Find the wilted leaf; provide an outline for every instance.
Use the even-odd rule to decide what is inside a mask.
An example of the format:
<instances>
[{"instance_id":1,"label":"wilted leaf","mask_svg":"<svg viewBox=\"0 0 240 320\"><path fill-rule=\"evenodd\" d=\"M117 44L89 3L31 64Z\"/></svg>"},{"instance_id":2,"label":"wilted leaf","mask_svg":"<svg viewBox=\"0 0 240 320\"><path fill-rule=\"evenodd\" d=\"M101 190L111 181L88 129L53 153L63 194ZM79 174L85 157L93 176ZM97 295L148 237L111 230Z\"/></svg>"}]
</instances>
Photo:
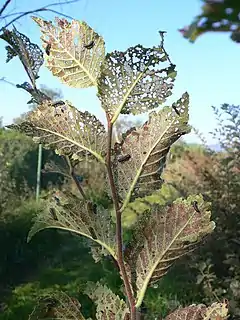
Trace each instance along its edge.
<instances>
[{"instance_id":1,"label":"wilted leaf","mask_svg":"<svg viewBox=\"0 0 240 320\"><path fill-rule=\"evenodd\" d=\"M145 48L139 45L128 49L124 52L115 51L107 55L105 60L101 68L101 76L98 82L98 95L104 109L107 113L112 121L115 122L120 113L125 114L131 113L135 115L148 111L157 107L167 99L172 93L174 79L173 74L175 70L175 65L171 65L167 67L161 67L161 63L166 62L167 58L165 50L161 47Z\"/></svg>"},{"instance_id":2,"label":"wilted leaf","mask_svg":"<svg viewBox=\"0 0 240 320\"><path fill-rule=\"evenodd\" d=\"M133 201L136 197L142 197L150 194L155 190L160 188L163 182L161 177L166 161L166 157L172 144L183 135L190 131L188 124L188 113L189 95L186 93L173 105L174 109L169 107L165 107L158 112L153 112L150 114L149 121L139 128L131 131L125 137L121 148L121 152L120 156L129 155L130 157L127 161L119 162L117 160L115 167L115 177L119 194L124 201L122 211L126 207L129 201Z\"/></svg>"},{"instance_id":3,"label":"wilted leaf","mask_svg":"<svg viewBox=\"0 0 240 320\"><path fill-rule=\"evenodd\" d=\"M7 58L6 62L9 62L13 57L18 56L24 67L33 85L35 85L35 81L38 77L38 73L40 68L44 61L42 52L38 45L31 43L30 39L21 33L17 31L14 26L13 31L5 30L0 37L11 45L6 47L7 51Z\"/></svg>"},{"instance_id":4,"label":"wilted leaf","mask_svg":"<svg viewBox=\"0 0 240 320\"><path fill-rule=\"evenodd\" d=\"M28 320L58 319L59 320L83 320L85 319L80 311L81 305L77 299L69 297L69 296L62 292L58 292L48 296L43 297L45 298L41 298L31 314L29 316Z\"/></svg>"},{"instance_id":5,"label":"wilted leaf","mask_svg":"<svg viewBox=\"0 0 240 320\"><path fill-rule=\"evenodd\" d=\"M116 295L106 286L102 286L101 284L89 283L88 287L85 292L97 305L96 316L97 320L129 320L129 310L125 302Z\"/></svg>"},{"instance_id":6,"label":"wilted leaf","mask_svg":"<svg viewBox=\"0 0 240 320\"><path fill-rule=\"evenodd\" d=\"M132 245L130 244L126 253L126 258L129 265L136 280L137 294L138 300L137 305L140 306L146 290L149 284L153 284L166 274L173 263L179 258L187 253L192 251L201 240L207 235L212 232L215 226L214 222L210 221L211 213L209 210L209 203L204 203L202 196L189 196L187 200L176 199L170 207L161 207L157 205L153 205L151 214L143 216L135 227L135 233L133 238ZM197 212L193 205L194 201L198 203L198 208L200 212Z\"/></svg>"},{"instance_id":7,"label":"wilted leaf","mask_svg":"<svg viewBox=\"0 0 240 320\"><path fill-rule=\"evenodd\" d=\"M44 203L45 210L37 216L33 226L30 231L28 237L29 242L33 236L40 231L49 228L60 229L75 233L79 235L82 235L94 241L101 246L116 259L115 248L115 237L114 228L109 215L106 209L99 207L96 212L92 209L90 202L87 203L81 200L72 194L65 193L58 191L58 193L53 194L51 198Z\"/></svg>"},{"instance_id":8,"label":"wilted leaf","mask_svg":"<svg viewBox=\"0 0 240 320\"><path fill-rule=\"evenodd\" d=\"M8 126L8 128L15 129L33 137L36 142L41 143L46 147L54 148L57 154L70 156L73 160L81 160L83 155L90 154L103 163L105 162L101 155L106 151L106 132L102 123L93 115L86 111L82 112L78 110L67 101L58 105L45 102L33 111L30 111L25 121L18 125L15 124Z\"/></svg>"},{"instance_id":9,"label":"wilted leaf","mask_svg":"<svg viewBox=\"0 0 240 320\"><path fill-rule=\"evenodd\" d=\"M55 18L56 26L49 22L34 16L34 20L41 28L42 35L41 39L44 41L45 50L48 45L48 55L46 56L47 66L54 76L60 78L62 82L72 87L79 88L85 88L95 86L100 73L100 67L105 57L105 51L104 40L90 27L84 22L73 20L71 23L64 19Z\"/></svg>"},{"instance_id":10,"label":"wilted leaf","mask_svg":"<svg viewBox=\"0 0 240 320\"><path fill-rule=\"evenodd\" d=\"M51 101L51 98L49 97L44 93L40 90L36 88L34 88L27 82L25 82L19 85L18 83L16 86L18 88L20 88L26 91L32 96L31 100L26 103L28 104L40 104L44 102L45 101Z\"/></svg>"},{"instance_id":11,"label":"wilted leaf","mask_svg":"<svg viewBox=\"0 0 240 320\"><path fill-rule=\"evenodd\" d=\"M179 30L185 38L189 39L190 42L194 42L201 34L208 32L231 32L231 38L233 41L240 42L240 26L239 19L240 5L238 0L224 0L220 1L212 0L204 0L205 3L202 7L202 13L195 18L193 23L189 26Z\"/></svg>"},{"instance_id":12,"label":"wilted leaf","mask_svg":"<svg viewBox=\"0 0 240 320\"><path fill-rule=\"evenodd\" d=\"M184 308L179 308L177 309L166 317L165 320L223 320L227 318L228 310L227 304L228 303L225 302L221 303L214 303L210 306L208 307L203 304L196 305L194 304Z\"/></svg>"}]
</instances>

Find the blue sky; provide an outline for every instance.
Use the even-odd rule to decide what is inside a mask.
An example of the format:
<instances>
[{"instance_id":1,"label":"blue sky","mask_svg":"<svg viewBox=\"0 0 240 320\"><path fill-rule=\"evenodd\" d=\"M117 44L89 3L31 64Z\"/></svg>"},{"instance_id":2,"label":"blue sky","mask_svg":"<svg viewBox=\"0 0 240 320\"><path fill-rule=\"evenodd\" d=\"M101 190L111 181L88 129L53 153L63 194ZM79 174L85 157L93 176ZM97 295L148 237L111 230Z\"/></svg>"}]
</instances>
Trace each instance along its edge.
<instances>
[{"instance_id":1,"label":"blue sky","mask_svg":"<svg viewBox=\"0 0 240 320\"><path fill-rule=\"evenodd\" d=\"M179 98L183 92L188 91L190 95L190 124L194 126L204 134L210 144L215 143L208 133L217 125L212 111L211 106L218 106L223 103L240 104L239 80L240 74L239 53L240 47L229 39L227 34L216 34L210 33L200 37L195 44L191 44L180 35L178 29L190 23L195 15L200 13L201 1L197 0L107 0L81 0L77 3L53 8L80 20L84 20L100 34L104 37L106 44L106 51L119 50L125 50L130 46L140 43L145 46L150 47L159 43L159 37L158 30L166 30L165 46L172 60L177 66L178 74L175 84L174 93L167 103L171 103ZM70 100L80 110L88 110L103 120L104 116L94 88L86 89L74 89L63 86L45 67L41 67L39 85L44 84L52 88L58 88L62 90L65 99ZM3 123L8 124L16 117L28 110L29 95L23 91L3 82L0 82L0 95L1 107L0 114L3 118ZM7 80L17 84L28 80L26 75L19 61L15 59L5 65L5 42L0 40L0 77L6 77ZM40 32L38 27L29 17L25 17L15 24L19 31L30 37L31 41L40 45ZM51 2L50 0L31 1L27 0L14 0L9 10L22 11L37 8ZM199 141L195 134L191 133L185 139L190 142ZM51 13L45 13L40 15L46 19L52 19L55 15Z\"/></svg>"}]
</instances>

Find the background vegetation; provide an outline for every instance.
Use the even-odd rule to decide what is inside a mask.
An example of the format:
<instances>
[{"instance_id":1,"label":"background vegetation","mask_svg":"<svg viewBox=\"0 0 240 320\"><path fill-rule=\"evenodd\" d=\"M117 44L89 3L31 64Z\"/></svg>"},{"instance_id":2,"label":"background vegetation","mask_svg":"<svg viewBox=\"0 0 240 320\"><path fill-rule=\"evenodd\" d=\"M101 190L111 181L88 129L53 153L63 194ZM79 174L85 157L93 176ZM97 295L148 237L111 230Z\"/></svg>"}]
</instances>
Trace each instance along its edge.
<instances>
[{"instance_id":1,"label":"background vegetation","mask_svg":"<svg viewBox=\"0 0 240 320\"><path fill-rule=\"evenodd\" d=\"M181 195L186 196L192 193L202 193L206 199L212 202L214 219L217 223L216 230L208 241L191 256L188 256L175 266L156 288L149 289L145 307L151 310L153 314L166 313L180 305L189 305L190 303L211 302L225 298L229 300L233 319L240 317L240 230L239 208L240 200L240 136L239 132L240 120L238 106L224 104L214 110L219 122L219 128L213 133L219 141L222 150L218 152L210 150L204 145L189 145L181 141L173 146L165 173L165 184L162 190L163 201L169 201ZM36 181L37 147L26 136L1 128L0 133L1 172L0 209L0 238L1 244L0 281L1 319L27 319L29 314L36 304L38 297L58 288L81 300L84 313L90 316L93 307L86 296L81 296L81 289L87 280L100 280L110 286L116 293L122 284L109 259L95 264L84 240L62 232L51 230L38 234L30 244L26 244L26 237L31 225L31 220L41 208L35 200L34 190ZM56 173L44 173L42 177L42 196L53 187L66 188L63 177ZM43 164L50 163L61 164L61 159L49 151L44 151ZM79 170L86 181L96 181L89 171L80 168ZM99 200L104 201L100 186L97 182L92 188ZM119 124L120 131L134 123L123 123Z\"/></svg>"}]
</instances>

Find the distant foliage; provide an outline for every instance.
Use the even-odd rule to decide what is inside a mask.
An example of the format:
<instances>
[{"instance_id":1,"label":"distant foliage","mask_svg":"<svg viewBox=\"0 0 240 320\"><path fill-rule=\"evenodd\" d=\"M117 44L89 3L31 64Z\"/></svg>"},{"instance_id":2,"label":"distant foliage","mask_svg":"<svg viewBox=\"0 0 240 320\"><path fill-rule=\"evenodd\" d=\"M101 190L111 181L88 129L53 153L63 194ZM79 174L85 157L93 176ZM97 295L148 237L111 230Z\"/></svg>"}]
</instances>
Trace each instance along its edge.
<instances>
[{"instance_id":1,"label":"distant foliage","mask_svg":"<svg viewBox=\"0 0 240 320\"><path fill-rule=\"evenodd\" d=\"M190 42L194 42L199 36L208 32L227 32L231 34L231 39L235 42L240 43L240 21L239 17L240 11L240 4L238 0L203 0L204 4L202 7L202 13L195 18L191 25L179 30L185 38L189 39Z\"/></svg>"}]
</instances>

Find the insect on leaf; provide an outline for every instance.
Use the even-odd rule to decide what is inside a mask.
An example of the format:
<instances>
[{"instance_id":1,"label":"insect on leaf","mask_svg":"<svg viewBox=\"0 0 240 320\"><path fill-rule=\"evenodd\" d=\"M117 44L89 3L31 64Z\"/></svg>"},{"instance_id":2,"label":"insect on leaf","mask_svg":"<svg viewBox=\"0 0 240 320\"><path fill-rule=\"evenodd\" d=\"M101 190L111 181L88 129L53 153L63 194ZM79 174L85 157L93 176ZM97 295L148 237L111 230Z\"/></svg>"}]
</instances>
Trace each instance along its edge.
<instances>
[{"instance_id":1,"label":"insect on leaf","mask_svg":"<svg viewBox=\"0 0 240 320\"><path fill-rule=\"evenodd\" d=\"M135 228L134 240L129 248L126 259L132 270L136 272L137 302L137 306L140 306L148 285L156 282L167 273L172 264L180 257L192 251L201 240L207 235L212 232L215 227L215 223L210 220L211 214L209 210L209 203L204 202L201 195L196 196L189 196L187 200L176 199L170 207L162 207L157 205L153 205L150 216L144 215ZM198 201L201 214L197 213L192 206L192 201Z\"/></svg>"},{"instance_id":2,"label":"insect on leaf","mask_svg":"<svg viewBox=\"0 0 240 320\"><path fill-rule=\"evenodd\" d=\"M46 209L37 216L28 236L28 241L30 241L35 234L42 230L50 228L65 230L80 235L84 236L96 242L97 244L102 246L105 250L115 258L116 258L115 251L115 240L114 227L111 221L111 219L106 209L99 207L96 213L91 210L89 204L88 205L76 196L58 191L58 194L53 193L50 199L46 199L44 205Z\"/></svg>"},{"instance_id":3,"label":"insect on leaf","mask_svg":"<svg viewBox=\"0 0 240 320\"><path fill-rule=\"evenodd\" d=\"M23 34L17 31L15 27L14 27L12 32L6 29L0 37L10 45L6 47L7 51L7 58L6 63L16 56L18 56L24 67L32 83L35 87L35 81L38 77L38 73L40 68L44 61L43 57L43 53L39 47L35 44L31 43L29 38Z\"/></svg>"},{"instance_id":4,"label":"insect on leaf","mask_svg":"<svg viewBox=\"0 0 240 320\"><path fill-rule=\"evenodd\" d=\"M106 58L101 68L101 75L98 81L98 96L102 103L102 107L107 112L113 124L116 121L120 113L125 114L138 114L146 112L157 107L164 102L172 93L174 78L173 74L176 65L164 66L164 62L168 59L165 52L162 47L145 48L141 45L137 45L124 52L115 51L106 55Z\"/></svg>"},{"instance_id":5,"label":"insect on leaf","mask_svg":"<svg viewBox=\"0 0 240 320\"><path fill-rule=\"evenodd\" d=\"M8 128L15 129L33 137L36 142L41 143L47 148L53 148L59 155L67 155L76 160L81 160L83 154L89 154L93 156L101 162L104 163L102 156L106 149L106 132L102 123L93 115L86 111L82 112L78 110L67 101L64 103L53 107L51 103L46 102L39 106L34 110L29 113L25 121L18 125L15 124L8 126Z\"/></svg>"},{"instance_id":6,"label":"insect on leaf","mask_svg":"<svg viewBox=\"0 0 240 320\"><path fill-rule=\"evenodd\" d=\"M42 37L45 49L50 43L51 47L46 58L47 68L64 83L71 87L80 88L85 88L97 85L97 79L100 73L100 67L105 57L105 46L103 38L84 22L73 20L71 23L64 19L55 18L56 25L55 26L50 22L41 19L37 17L33 17L33 20L41 27Z\"/></svg>"},{"instance_id":7,"label":"insect on leaf","mask_svg":"<svg viewBox=\"0 0 240 320\"><path fill-rule=\"evenodd\" d=\"M186 92L174 105L179 111L179 116L171 107L165 107L158 112L152 112L149 117L149 120L141 127L135 130L130 131L124 139L121 151L123 155L128 154L131 156L129 160L115 165L115 173L118 190L120 195L125 200L122 209L123 211L128 203L138 197L142 197L150 194L155 190L160 188L163 182L161 177L165 164L167 155L171 145L183 135L190 131L188 124L188 111L189 97Z\"/></svg>"},{"instance_id":8,"label":"insect on leaf","mask_svg":"<svg viewBox=\"0 0 240 320\"><path fill-rule=\"evenodd\" d=\"M129 320L129 310L125 302L112 292L107 286L103 286L99 283L89 283L87 288L84 292L95 302L97 306L96 315L97 320L111 319L118 320Z\"/></svg>"},{"instance_id":9,"label":"insect on leaf","mask_svg":"<svg viewBox=\"0 0 240 320\"><path fill-rule=\"evenodd\" d=\"M56 292L52 294L44 297L39 300L33 311L29 316L28 320L42 320L46 319L53 320L51 319L68 320L85 320L80 310L81 306L77 299L69 297L68 295L62 292Z\"/></svg>"}]
</instances>

